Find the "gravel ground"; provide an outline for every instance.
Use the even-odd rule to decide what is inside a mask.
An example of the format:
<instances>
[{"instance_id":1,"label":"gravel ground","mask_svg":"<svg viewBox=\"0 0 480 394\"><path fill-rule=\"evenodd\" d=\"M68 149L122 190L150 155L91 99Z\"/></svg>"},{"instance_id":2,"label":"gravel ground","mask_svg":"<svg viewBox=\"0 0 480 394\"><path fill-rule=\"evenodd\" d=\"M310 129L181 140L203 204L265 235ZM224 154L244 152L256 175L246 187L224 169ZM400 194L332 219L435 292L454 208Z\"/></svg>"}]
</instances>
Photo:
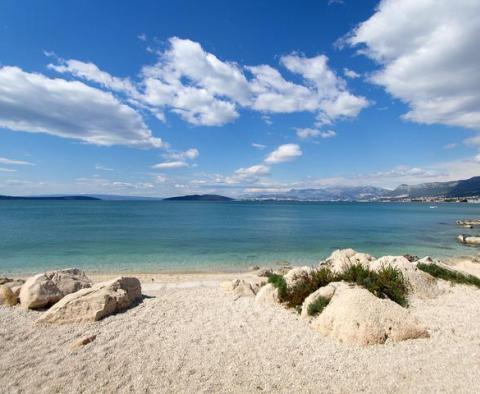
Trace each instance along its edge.
<instances>
[{"instance_id":1,"label":"gravel ground","mask_svg":"<svg viewBox=\"0 0 480 394\"><path fill-rule=\"evenodd\" d=\"M219 285L221 280L238 277L234 275L190 275L185 276L145 278L144 291L149 296L140 305L126 312L93 324L43 327L34 323L41 312L25 311L20 308L0 308L0 391L7 393L25 392L34 393L71 392L104 393L174 393L213 392L229 393L264 392L324 392L328 393L373 392L377 393L420 392L474 393L479 391L480 370L480 290L464 286L450 287L446 293L431 300L412 299L410 309L429 330L431 338L360 348L340 344L315 332L296 313L274 306L256 305L253 298L236 299L223 291ZM71 350L72 342L90 335L97 335L94 341L76 350Z\"/></svg>"}]
</instances>

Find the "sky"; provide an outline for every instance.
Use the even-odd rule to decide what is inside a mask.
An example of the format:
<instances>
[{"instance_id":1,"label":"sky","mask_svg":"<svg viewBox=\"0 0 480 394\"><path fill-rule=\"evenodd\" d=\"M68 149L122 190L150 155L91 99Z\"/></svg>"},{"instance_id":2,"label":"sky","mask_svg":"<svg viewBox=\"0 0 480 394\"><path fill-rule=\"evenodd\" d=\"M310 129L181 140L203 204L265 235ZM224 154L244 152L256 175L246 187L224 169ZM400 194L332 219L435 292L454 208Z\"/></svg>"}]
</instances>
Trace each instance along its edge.
<instances>
[{"instance_id":1,"label":"sky","mask_svg":"<svg viewBox=\"0 0 480 394\"><path fill-rule=\"evenodd\" d=\"M76 194L107 194L153 196L170 196L195 193L214 193L237 196L302 188L370 185L389 188L404 184L464 179L480 174L480 50L480 1L474 0L393 0L215 1L67 1L3 0L0 4L0 194L19 195Z\"/></svg>"}]
</instances>

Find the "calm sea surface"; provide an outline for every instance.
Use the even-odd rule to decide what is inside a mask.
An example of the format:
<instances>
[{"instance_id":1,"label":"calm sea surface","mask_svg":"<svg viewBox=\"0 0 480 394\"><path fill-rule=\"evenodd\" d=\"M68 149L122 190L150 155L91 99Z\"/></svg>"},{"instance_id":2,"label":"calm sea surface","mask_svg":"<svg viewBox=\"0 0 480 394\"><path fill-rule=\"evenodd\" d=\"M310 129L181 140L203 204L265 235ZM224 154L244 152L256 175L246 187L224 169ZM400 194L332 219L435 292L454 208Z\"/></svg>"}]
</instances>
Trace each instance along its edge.
<instances>
[{"instance_id":1,"label":"calm sea surface","mask_svg":"<svg viewBox=\"0 0 480 394\"><path fill-rule=\"evenodd\" d=\"M365 203L208 202L163 202L130 201L124 202L92 201L0 201L0 275L30 273L52 268L76 266L91 271L134 271L139 272L231 270L244 269L251 265L272 265L285 261L295 264L312 264L327 256L333 249L350 247L378 256L388 254L403 254L430 255L440 257L477 251L457 243L455 237L461 232L472 231L456 228L455 219L480 217L480 205L468 204L437 204L438 208L432 209L429 204Z\"/></svg>"}]
</instances>

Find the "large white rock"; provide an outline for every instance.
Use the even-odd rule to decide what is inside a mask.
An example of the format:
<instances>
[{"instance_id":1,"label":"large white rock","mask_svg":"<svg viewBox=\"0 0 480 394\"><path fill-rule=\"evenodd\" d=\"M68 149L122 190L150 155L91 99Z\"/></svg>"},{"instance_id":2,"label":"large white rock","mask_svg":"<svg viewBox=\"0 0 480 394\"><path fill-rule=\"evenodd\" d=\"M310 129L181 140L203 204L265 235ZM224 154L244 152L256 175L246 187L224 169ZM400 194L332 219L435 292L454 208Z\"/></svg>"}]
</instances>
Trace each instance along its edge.
<instances>
[{"instance_id":1,"label":"large white rock","mask_svg":"<svg viewBox=\"0 0 480 394\"><path fill-rule=\"evenodd\" d=\"M89 288L82 289L74 293L67 295L54 305L39 318L38 322L63 324L70 323L84 323L97 321L115 313L126 310L142 297L140 281L136 278L130 277L120 277L109 281L98 283Z\"/></svg>"},{"instance_id":2,"label":"large white rock","mask_svg":"<svg viewBox=\"0 0 480 394\"><path fill-rule=\"evenodd\" d=\"M404 276L408 281L410 289L416 296L423 298L435 297L442 292L438 286L437 281L434 277L418 268L416 262L411 262L402 256L385 256L373 261L370 265L370 269L377 271L383 267L389 265L397 269L402 272Z\"/></svg>"},{"instance_id":3,"label":"large white rock","mask_svg":"<svg viewBox=\"0 0 480 394\"><path fill-rule=\"evenodd\" d=\"M343 282L332 282L327 285L318 289L307 297L302 304L301 317L307 319L312 317L308 315L308 309L310 305L317 301L319 297L326 298L324 299L331 300L337 288L353 286Z\"/></svg>"},{"instance_id":4,"label":"large white rock","mask_svg":"<svg viewBox=\"0 0 480 394\"><path fill-rule=\"evenodd\" d=\"M44 308L55 303L67 295L81 289L90 287L92 283L82 270L74 268L70 269L52 271L36 275L27 279L21 288L20 293L20 302L23 308L32 309Z\"/></svg>"},{"instance_id":5,"label":"large white rock","mask_svg":"<svg viewBox=\"0 0 480 394\"><path fill-rule=\"evenodd\" d=\"M337 273L341 272L350 265L358 264L362 264L364 267L368 267L369 265L375 258L369 254L358 252L352 249L338 249L333 252L325 261L320 262L320 267L325 265L331 268L333 272Z\"/></svg>"},{"instance_id":6,"label":"large white rock","mask_svg":"<svg viewBox=\"0 0 480 394\"><path fill-rule=\"evenodd\" d=\"M312 274L315 270L313 267L308 266L305 266L301 267L295 267L288 271L284 276L284 278L288 288L290 288L294 286L302 281L307 277Z\"/></svg>"},{"instance_id":7,"label":"large white rock","mask_svg":"<svg viewBox=\"0 0 480 394\"><path fill-rule=\"evenodd\" d=\"M280 303L278 291L278 289L274 287L271 283L269 283L264 286L260 288L260 289L256 295L255 300L255 302L262 304L276 304Z\"/></svg>"},{"instance_id":8,"label":"large white rock","mask_svg":"<svg viewBox=\"0 0 480 394\"><path fill-rule=\"evenodd\" d=\"M407 310L390 300L378 298L365 289L356 287L343 287L337 288L330 302L320 315L311 321L311 327L326 336L330 336L343 343L358 345L384 344L387 340L396 341L428 337L428 332Z\"/></svg>"}]
</instances>

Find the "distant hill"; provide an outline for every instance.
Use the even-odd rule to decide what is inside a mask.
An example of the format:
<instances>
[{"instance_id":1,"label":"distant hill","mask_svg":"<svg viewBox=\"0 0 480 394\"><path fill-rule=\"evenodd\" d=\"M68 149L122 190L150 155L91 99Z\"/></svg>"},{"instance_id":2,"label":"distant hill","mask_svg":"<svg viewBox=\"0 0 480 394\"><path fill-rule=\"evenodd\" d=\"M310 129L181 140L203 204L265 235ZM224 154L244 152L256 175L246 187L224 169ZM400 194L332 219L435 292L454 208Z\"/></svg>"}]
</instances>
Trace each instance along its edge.
<instances>
[{"instance_id":1,"label":"distant hill","mask_svg":"<svg viewBox=\"0 0 480 394\"><path fill-rule=\"evenodd\" d=\"M447 197L461 197L476 196L480 196L480 176L476 176L478 177L473 177L469 179L460 181L448 192Z\"/></svg>"},{"instance_id":2,"label":"distant hill","mask_svg":"<svg viewBox=\"0 0 480 394\"><path fill-rule=\"evenodd\" d=\"M189 195L166 198L165 197L164 201L233 201L233 199L231 198L219 195L214 195L206 194L204 195Z\"/></svg>"},{"instance_id":3,"label":"distant hill","mask_svg":"<svg viewBox=\"0 0 480 394\"><path fill-rule=\"evenodd\" d=\"M345 186L336 186L334 187L330 187L311 189L294 189L281 193L270 193L258 194L246 196L247 199L266 200L306 201L369 201L379 199L391 191L381 188L370 186L349 187Z\"/></svg>"},{"instance_id":4,"label":"distant hill","mask_svg":"<svg viewBox=\"0 0 480 394\"><path fill-rule=\"evenodd\" d=\"M99 200L101 199L93 197L87 196L10 196L0 195L0 200L67 200L88 201Z\"/></svg>"},{"instance_id":5,"label":"distant hill","mask_svg":"<svg viewBox=\"0 0 480 394\"><path fill-rule=\"evenodd\" d=\"M480 195L480 175L466 180L443 182L425 183L411 186L407 185L401 185L386 195L387 197L394 198L410 198L433 197L463 197L476 196Z\"/></svg>"}]
</instances>

